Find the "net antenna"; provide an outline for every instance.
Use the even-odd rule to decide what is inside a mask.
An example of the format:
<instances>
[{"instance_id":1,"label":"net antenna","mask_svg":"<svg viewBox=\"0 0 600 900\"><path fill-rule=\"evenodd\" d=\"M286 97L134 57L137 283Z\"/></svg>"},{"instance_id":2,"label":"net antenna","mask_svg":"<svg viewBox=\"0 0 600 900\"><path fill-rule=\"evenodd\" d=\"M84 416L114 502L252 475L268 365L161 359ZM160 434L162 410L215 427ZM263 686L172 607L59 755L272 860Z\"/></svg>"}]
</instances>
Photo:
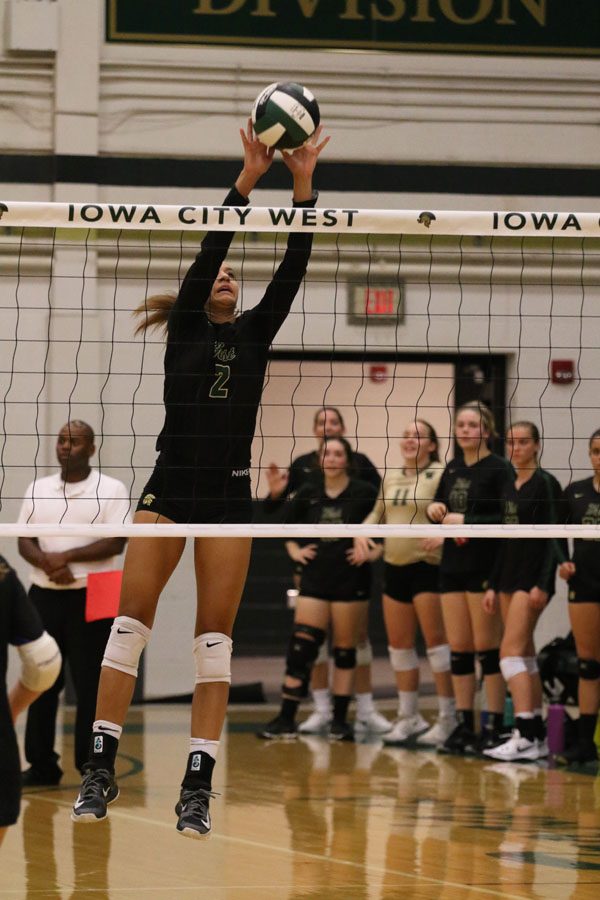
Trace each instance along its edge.
<instances>
[{"instance_id":1,"label":"net antenna","mask_svg":"<svg viewBox=\"0 0 600 900\"><path fill-rule=\"evenodd\" d=\"M397 444L406 424L418 418L430 419L441 439L440 458L453 454L451 427L455 403L475 398L496 406L505 423L530 418L543 428L544 464L564 484L589 474L587 440L600 423L596 354L600 339L600 317L593 302L600 279L600 219L598 213L415 210L246 208L131 204L27 203L7 201L0 204L0 271L2 290L2 434L0 438L0 537L44 534L118 536L158 534L347 537L353 535L424 537L439 534L439 525L372 526L329 524L309 527L262 522L250 525L90 525L28 526L16 522L28 483L55 470L54 446L58 428L72 417L89 421L97 434L101 470L126 482L134 508L156 459L155 442L163 421L163 338L157 331L135 339L132 311L149 295L176 289L206 230L237 232L230 255L243 279L243 309L259 301L290 231L314 232L314 245L307 278L272 348L253 449L252 489L257 500L266 495L266 468L273 461L284 469L295 455L314 450L313 417L319 407L337 406L345 417L347 433L383 474L401 463ZM495 525L445 526L443 536L599 537L597 525ZM458 397L460 365L474 358L505 361L507 382L472 384L473 397ZM360 303L372 287L395 284L401 302L384 316ZM550 376L557 360L565 377L556 381ZM375 379L372 366L385 373Z\"/></svg>"}]
</instances>

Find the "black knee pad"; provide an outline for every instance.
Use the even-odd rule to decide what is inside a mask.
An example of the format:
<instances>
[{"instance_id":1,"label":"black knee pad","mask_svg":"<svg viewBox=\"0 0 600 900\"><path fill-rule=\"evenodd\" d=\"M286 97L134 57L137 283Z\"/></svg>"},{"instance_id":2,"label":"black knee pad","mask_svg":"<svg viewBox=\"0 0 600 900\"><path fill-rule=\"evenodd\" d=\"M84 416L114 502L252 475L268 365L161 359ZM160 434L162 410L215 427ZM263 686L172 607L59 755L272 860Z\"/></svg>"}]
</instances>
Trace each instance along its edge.
<instances>
[{"instance_id":1,"label":"black knee pad","mask_svg":"<svg viewBox=\"0 0 600 900\"><path fill-rule=\"evenodd\" d=\"M308 694L308 683L304 681L301 685L294 687L289 687L284 683L281 688L282 696L292 699L301 700L305 698Z\"/></svg>"},{"instance_id":2,"label":"black knee pad","mask_svg":"<svg viewBox=\"0 0 600 900\"><path fill-rule=\"evenodd\" d=\"M321 629L313 629L312 626L299 625L294 627L294 632L290 639L286 660L286 675L301 680L302 697L307 696L311 670L318 655L320 645L325 637L325 632ZM311 639L302 635L314 633L315 637ZM317 640L320 634L321 639Z\"/></svg>"},{"instance_id":3,"label":"black knee pad","mask_svg":"<svg viewBox=\"0 0 600 900\"><path fill-rule=\"evenodd\" d=\"M482 651L477 654L483 676L498 674L500 673L500 654L498 648Z\"/></svg>"},{"instance_id":4,"label":"black knee pad","mask_svg":"<svg viewBox=\"0 0 600 900\"><path fill-rule=\"evenodd\" d=\"M346 648L334 647L333 651L334 667L341 669L354 669L356 666L356 661L357 653L356 648Z\"/></svg>"},{"instance_id":5,"label":"black knee pad","mask_svg":"<svg viewBox=\"0 0 600 900\"><path fill-rule=\"evenodd\" d=\"M600 678L600 662L593 659L588 659L578 658L578 674L581 679L592 681Z\"/></svg>"},{"instance_id":6,"label":"black knee pad","mask_svg":"<svg viewBox=\"0 0 600 900\"><path fill-rule=\"evenodd\" d=\"M313 640L317 647L319 649L326 637L326 631L320 628L300 623L295 625L293 631L294 635L299 636L305 635L309 638Z\"/></svg>"},{"instance_id":7,"label":"black knee pad","mask_svg":"<svg viewBox=\"0 0 600 900\"><path fill-rule=\"evenodd\" d=\"M474 652L457 652L451 651L451 674L459 676L474 674L475 670L475 656Z\"/></svg>"}]
</instances>

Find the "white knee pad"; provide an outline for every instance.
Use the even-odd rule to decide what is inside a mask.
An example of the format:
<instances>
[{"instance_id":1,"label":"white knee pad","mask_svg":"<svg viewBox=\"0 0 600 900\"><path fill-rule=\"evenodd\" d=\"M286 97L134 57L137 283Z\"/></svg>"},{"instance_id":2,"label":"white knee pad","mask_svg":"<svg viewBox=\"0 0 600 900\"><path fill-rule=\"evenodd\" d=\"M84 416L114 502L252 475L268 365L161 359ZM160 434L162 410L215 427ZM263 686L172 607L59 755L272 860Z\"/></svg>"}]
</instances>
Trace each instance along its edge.
<instances>
[{"instance_id":1,"label":"white knee pad","mask_svg":"<svg viewBox=\"0 0 600 900\"><path fill-rule=\"evenodd\" d=\"M326 639L320 646L318 655L313 665L316 665L328 663L329 659L329 649L328 644Z\"/></svg>"},{"instance_id":2,"label":"white knee pad","mask_svg":"<svg viewBox=\"0 0 600 900\"><path fill-rule=\"evenodd\" d=\"M419 668L419 661L418 656L414 647L409 649L400 649L388 647L390 662L393 670L397 672L407 671Z\"/></svg>"},{"instance_id":3,"label":"white knee pad","mask_svg":"<svg viewBox=\"0 0 600 900\"><path fill-rule=\"evenodd\" d=\"M357 646L357 650L356 663L357 667L366 666L371 664L373 660L372 646L369 640Z\"/></svg>"},{"instance_id":4,"label":"white knee pad","mask_svg":"<svg viewBox=\"0 0 600 900\"><path fill-rule=\"evenodd\" d=\"M450 663L451 661L450 648L448 644L442 644L427 649L427 656L430 662L431 668L434 673L441 673L450 671Z\"/></svg>"},{"instance_id":5,"label":"white knee pad","mask_svg":"<svg viewBox=\"0 0 600 900\"><path fill-rule=\"evenodd\" d=\"M527 672L526 662L524 658L520 657L505 657L500 660L500 667L504 680L508 683L510 679L522 673Z\"/></svg>"},{"instance_id":6,"label":"white knee pad","mask_svg":"<svg viewBox=\"0 0 600 900\"><path fill-rule=\"evenodd\" d=\"M140 656L151 636L151 630L138 620L125 616L118 616L113 623L102 662L102 667L109 667L130 675L137 677Z\"/></svg>"},{"instance_id":7,"label":"white knee pad","mask_svg":"<svg viewBox=\"0 0 600 900\"><path fill-rule=\"evenodd\" d=\"M55 682L60 672L62 661L61 653L55 640L45 631L39 638L17 647L21 660L21 669L20 680L24 687L33 692L40 693L49 689Z\"/></svg>"},{"instance_id":8,"label":"white knee pad","mask_svg":"<svg viewBox=\"0 0 600 900\"><path fill-rule=\"evenodd\" d=\"M214 632L209 632L202 634L195 638L193 646L196 674L195 684L213 682L231 682L231 666L232 640L225 634Z\"/></svg>"},{"instance_id":9,"label":"white knee pad","mask_svg":"<svg viewBox=\"0 0 600 900\"><path fill-rule=\"evenodd\" d=\"M539 669L537 661L537 657L525 657L524 661L527 671L530 676L535 674L539 672Z\"/></svg>"}]
</instances>

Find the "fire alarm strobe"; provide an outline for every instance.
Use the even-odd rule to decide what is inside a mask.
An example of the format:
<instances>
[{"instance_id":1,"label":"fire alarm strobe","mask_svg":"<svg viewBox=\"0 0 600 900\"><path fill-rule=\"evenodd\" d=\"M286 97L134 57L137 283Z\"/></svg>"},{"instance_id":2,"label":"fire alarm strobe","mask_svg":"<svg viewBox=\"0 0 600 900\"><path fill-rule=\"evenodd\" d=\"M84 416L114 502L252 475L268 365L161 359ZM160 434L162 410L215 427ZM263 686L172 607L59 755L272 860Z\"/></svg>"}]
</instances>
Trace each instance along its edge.
<instances>
[{"instance_id":1,"label":"fire alarm strobe","mask_svg":"<svg viewBox=\"0 0 600 900\"><path fill-rule=\"evenodd\" d=\"M575 377L575 366L573 360L551 360L551 382L554 384L569 384L573 382Z\"/></svg>"}]
</instances>

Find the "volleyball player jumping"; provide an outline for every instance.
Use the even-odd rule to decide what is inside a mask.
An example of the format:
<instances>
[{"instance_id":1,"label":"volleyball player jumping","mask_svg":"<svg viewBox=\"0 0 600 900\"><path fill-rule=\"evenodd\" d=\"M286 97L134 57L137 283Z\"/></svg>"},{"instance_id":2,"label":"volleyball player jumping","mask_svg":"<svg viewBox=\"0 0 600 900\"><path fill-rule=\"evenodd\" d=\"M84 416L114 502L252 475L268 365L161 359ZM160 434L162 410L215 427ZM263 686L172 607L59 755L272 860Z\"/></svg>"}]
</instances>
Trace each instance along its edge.
<instances>
[{"instance_id":1,"label":"volleyball player jumping","mask_svg":"<svg viewBox=\"0 0 600 900\"><path fill-rule=\"evenodd\" d=\"M285 255L259 305L237 316L236 311L239 288L233 269L224 262L233 234L209 232L176 297L165 295L148 299L137 311L144 317L138 331L157 325L166 328L164 399L165 421L157 442L158 459L135 513L134 523L246 523L251 519L250 453L270 344L284 321L305 274L312 247L311 233L290 234ZM213 770L226 709L230 680L231 634L249 564L251 538L210 537L194 540L197 610L193 651L196 673L193 701L190 751L176 809L178 831L187 836L205 839L211 831L209 808ZM107 807L120 793L115 777L115 759L123 725L132 697L140 656L149 639L159 596L181 557L186 539L160 536L131 538L127 549L120 606L105 650L89 759L71 818L78 822L100 821L107 816ZM223 205L241 207L248 205L248 195L273 161L274 153L256 139L249 120L246 131L240 130L244 153L243 169ZM330 138L321 139L320 127L308 143L282 158L293 176L294 206L315 206L312 177L319 155Z\"/></svg>"},{"instance_id":2,"label":"volleyball player jumping","mask_svg":"<svg viewBox=\"0 0 600 900\"><path fill-rule=\"evenodd\" d=\"M491 614L496 614L498 592L504 629L500 650L500 668L512 696L516 717L515 726L509 738L495 747L484 749L484 755L503 761L539 759L549 755L542 716L542 689L533 636L538 619L554 593L558 552L555 540L538 538L534 539L507 539L502 541L490 582L491 586L483 598L484 609ZM506 482L503 499L503 524L556 524L562 491L557 479L539 466L540 434L534 422L515 422L509 429L506 439L508 456L516 471L516 480Z\"/></svg>"}]
</instances>

